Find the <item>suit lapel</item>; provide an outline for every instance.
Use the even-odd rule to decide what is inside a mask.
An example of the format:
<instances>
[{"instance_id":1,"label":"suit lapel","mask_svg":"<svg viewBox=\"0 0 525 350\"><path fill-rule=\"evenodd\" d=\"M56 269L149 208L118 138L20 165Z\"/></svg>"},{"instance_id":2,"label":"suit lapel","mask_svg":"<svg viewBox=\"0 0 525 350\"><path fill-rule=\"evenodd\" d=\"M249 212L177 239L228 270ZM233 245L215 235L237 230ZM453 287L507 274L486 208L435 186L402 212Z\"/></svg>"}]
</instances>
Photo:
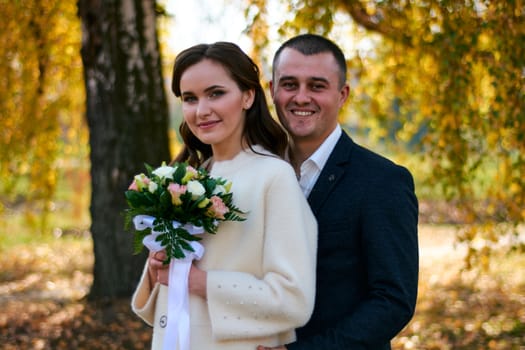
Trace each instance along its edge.
<instances>
[{"instance_id":1,"label":"suit lapel","mask_svg":"<svg viewBox=\"0 0 525 350\"><path fill-rule=\"evenodd\" d=\"M314 214L320 209L330 194L347 169L347 163L349 162L350 154L354 144L352 140L343 132L321 172L319 177L314 186L308 198L308 201Z\"/></svg>"}]
</instances>

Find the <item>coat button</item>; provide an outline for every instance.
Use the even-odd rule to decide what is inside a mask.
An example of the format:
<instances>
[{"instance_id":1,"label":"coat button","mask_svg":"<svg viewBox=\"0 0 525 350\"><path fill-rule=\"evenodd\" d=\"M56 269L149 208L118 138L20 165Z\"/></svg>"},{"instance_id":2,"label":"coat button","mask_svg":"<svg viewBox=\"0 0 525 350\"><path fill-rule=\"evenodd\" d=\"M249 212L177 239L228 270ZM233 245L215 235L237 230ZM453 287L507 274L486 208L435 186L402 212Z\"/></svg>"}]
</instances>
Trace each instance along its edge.
<instances>
[{"instance_id":1,"label":"coat button","mask_svg":"<svg viewBox=\"0 0 525 350\"><path fill-rule=\"evenodd\" d=\"M162 315L160 318L160 319L159 323L161 328L165 328L167 324L167 317L166 315Z\"/></svg>"}]
</instances>

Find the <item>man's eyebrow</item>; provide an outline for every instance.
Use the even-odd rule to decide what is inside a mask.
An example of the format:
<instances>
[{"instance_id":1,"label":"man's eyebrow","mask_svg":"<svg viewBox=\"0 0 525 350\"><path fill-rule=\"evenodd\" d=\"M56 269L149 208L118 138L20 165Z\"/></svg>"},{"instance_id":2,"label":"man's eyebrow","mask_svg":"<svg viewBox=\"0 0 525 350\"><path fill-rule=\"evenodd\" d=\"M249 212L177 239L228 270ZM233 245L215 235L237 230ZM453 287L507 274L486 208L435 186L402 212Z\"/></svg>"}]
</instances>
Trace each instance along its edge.
<instances>
[{"instance_id":1,"label":"man's eyebrow","mask_svg":"<svg viewBox=\"0 0 525 350\"><path fill-rule=\"evenodd\" d=\"M279 81L288 80L296 80L298 79L294 76L283 76L279 78Z\"/></svg>"},{"instance_id":2,"label":"man's eyebrow","mask_svg":"<svg viewBox=\"0 0 525 350\"><path fill-rule=\"evenodd\" d=\"M308 81L321 82L329 84L329 80L323 77L312 76L307 79ZM294 76L283 76L279 78L279 82L280 81L296 80L298 79Z\"/></svg>"},{"instance_id":3,"label":"man's eyebrow","mask_svg":"<svg viewBox=\"0 0 525 350\"><path fill-rule=\"evenodd\" d=\"M312 80L316 82L323 82L329 84L329 80L323 77L314 77L316 76L309 78L309 80Z\"/></svg>"}]
</instances>

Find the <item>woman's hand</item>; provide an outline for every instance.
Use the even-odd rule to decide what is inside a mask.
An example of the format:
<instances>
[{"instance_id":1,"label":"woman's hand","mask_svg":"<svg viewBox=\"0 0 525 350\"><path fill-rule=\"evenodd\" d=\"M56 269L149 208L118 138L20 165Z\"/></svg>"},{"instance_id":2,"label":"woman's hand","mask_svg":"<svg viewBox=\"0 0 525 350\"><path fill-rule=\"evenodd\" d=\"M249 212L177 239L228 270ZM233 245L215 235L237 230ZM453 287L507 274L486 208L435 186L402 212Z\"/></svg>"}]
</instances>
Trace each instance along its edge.
<instances>
[{"instance_id":1,"label":"woman's hand","mask_svg":"<svg viewBox=\"0 0 525 350\"><path fill-rule=\"evenodd\" d=\"M207 284L207 272L198 268L192 263L189 274L189 278L188 282L189 292L193 294L197 295L205 299L207 298L207 290L206 292Z\"/></svg>"},{"instance_id":2,"label":"woman's hand","mask_svg":"<svg viewBox=\"0 0 525 350\"><path fill-rule=\"evenodd\" d=\"M164 264L163 262L167 257L165 250L157 252L150 252L148 259L148 270L150 282L150 287L153 288L154 284L158 282L165 285L168 285L169 277L169 264Z\"/></svg>"},{"instance_id":3,"label":"woman's hand","mask_svg":"<svg viewBox=\"0 0 525 350\"><path fill-rule=\"evenodd\" d=\"M165 265L163 262L167 256L164 250L154 253L150 252L148 260L148 267L151 289L157 281L158 282L167 286L169 283L169 264ZM207 294L206 290L207 286L207 273L192 264L189 273L188 284L189 292L205 299L207 298Z\"/></svg>"}]
</instances>

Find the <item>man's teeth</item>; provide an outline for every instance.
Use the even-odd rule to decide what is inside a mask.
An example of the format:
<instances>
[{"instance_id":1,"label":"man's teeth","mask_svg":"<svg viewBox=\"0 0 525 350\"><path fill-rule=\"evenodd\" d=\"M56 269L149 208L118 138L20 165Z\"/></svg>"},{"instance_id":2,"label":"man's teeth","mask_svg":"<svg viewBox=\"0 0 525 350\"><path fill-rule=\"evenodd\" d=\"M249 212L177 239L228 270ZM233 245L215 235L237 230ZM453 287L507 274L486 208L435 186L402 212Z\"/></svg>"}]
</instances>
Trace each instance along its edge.
<instances>
[{"instance_id":1,"label":"man's teeth","mask_svg":"<svg viewBox=\"0 0 525 350\"><path fill-rule=\"evenodd\" d=\"M295 116L296 115L303 116L308 116L314 113L306 111L294 111Z\"/></svg>"}]
</instances>

